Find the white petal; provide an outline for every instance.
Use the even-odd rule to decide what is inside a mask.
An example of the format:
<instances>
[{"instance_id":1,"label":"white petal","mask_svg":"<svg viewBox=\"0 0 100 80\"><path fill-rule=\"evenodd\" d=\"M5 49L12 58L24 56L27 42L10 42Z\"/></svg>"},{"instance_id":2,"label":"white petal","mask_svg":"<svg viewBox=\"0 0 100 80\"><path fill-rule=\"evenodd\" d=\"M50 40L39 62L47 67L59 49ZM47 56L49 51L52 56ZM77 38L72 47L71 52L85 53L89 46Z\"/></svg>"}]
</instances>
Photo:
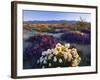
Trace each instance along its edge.
<instances>
[{"instance_id":1,"label":"white petal","mask_svg":"<svg viewBox=\"0 0 100 80\"><path fill-rule=\"evenodd\" d=\"M42 62L45 64L48 62L45 60Z\"/></svg>"},{"instance_id":2,"label":"white petal","mask_svg":"<svg viewBox=\"0 0 100 80\"><path fill-rule=\"evenodd\" d=\"M43 57L40 57L40 62L44 61L43 60Z\"/></svg>"},{"instance_id":3,"label":"white petal","mask_svg":"<svg viewBox=\"0 0 100 80\"><path fill-rule=\"evenodd\" d=\"M55 56L53 60L55 63L57 60L57 58Z\"/></svg>"},{"instance_id":4,"label":"white petal","mask_svg":"<svg viewBox=\"0 0 100 80\"><path fill-rule=\"evenodd\" d=\"M51 63L49 63L49 68L51 65Z\"/></svg>"},{"instance_id":5,"label":"white petal","mask_svg":"<svg viewBox=\"0 0 100 80\"><path fill-rule=\"evenodd\" d=\"M60 63L62 63L62 59L60 57L59 62Z\"/></svg>"},{"instance_id":6,"label":"white petal","mask_svg":"<svg viewBox=\"0 0 100 80\"><path fill-rule=\"evenodd\" d=\"M47 56L46 55L44 59L47 60Z\"/></svg>"},{"instance_id":7,"label":"white petal","mask_svg":"<svg viewBox=\"0 0 100 80\"><path fill-rule=\"evenodd\" d=\"M47 51L43 51L42 54L43 55L47 55L48 54Z\"/></svg>"},{"instance_id":8,"label":"white petal","mask_svg":"<svg viewBox=\"0 0 100 80\"><path fill-rule=\"evenodd\" d=\"M67 59L67 54L62 54L64 55L64 59Z\"/></svg>"},{"instance_id":9,"label":"white petal","mask_svg":"<svg viewBox=\"0 0 100 80\"><path fill-rule=\"evenodd\" d=\"M69 48L70 46L70 44L68 43L64 45L66 46L65 47Z\"/></svg>"}]
</instances>

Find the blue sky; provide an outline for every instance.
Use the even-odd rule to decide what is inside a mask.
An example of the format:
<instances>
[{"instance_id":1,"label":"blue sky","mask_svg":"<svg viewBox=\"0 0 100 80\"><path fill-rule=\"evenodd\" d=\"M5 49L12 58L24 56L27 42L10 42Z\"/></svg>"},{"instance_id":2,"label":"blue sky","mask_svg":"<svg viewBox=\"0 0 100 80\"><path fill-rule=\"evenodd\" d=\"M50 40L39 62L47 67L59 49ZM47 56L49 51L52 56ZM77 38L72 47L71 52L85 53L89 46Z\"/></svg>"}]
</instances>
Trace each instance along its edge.
<instances>
[{"instance_id":1,"label":"blue sky","mask_svg":"<svg viewBox=\"0 0 100 80\"><path fill-rule=\"evenodd\" d=\"M32 21L36 20L41 21L54 20L77 20L75 21L80 20L80 17L86 21L90 22L91 20L91 14L89 13L82 13L68 12L61 12L47 11L41 11L27 10L23 10L23 20L26 21Z\"/></svg>"}]
</instances>

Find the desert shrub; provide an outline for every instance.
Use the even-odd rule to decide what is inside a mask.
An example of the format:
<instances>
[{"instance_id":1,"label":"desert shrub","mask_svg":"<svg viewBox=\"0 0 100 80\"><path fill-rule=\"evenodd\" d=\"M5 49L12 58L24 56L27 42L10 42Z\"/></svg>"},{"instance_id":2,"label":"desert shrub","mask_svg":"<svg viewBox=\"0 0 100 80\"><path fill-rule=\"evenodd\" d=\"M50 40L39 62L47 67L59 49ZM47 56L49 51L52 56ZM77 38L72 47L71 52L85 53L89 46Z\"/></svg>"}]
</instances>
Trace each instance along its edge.
<instances>
[{"instance_id":1,"label":"desert shrub","mask_svg":"<svg viewBox=\"0 0 100 80\"><path fill-rule=\"evenodd\" d=\"M85 44L90 44L90 34L86 34L82 33L83 34L79 33L77 34L76 32L72 33L74 32L68 32L63 34L62 33L61 38L62 40L67 42L72 43Z\"/></svg>"}]
</instances>

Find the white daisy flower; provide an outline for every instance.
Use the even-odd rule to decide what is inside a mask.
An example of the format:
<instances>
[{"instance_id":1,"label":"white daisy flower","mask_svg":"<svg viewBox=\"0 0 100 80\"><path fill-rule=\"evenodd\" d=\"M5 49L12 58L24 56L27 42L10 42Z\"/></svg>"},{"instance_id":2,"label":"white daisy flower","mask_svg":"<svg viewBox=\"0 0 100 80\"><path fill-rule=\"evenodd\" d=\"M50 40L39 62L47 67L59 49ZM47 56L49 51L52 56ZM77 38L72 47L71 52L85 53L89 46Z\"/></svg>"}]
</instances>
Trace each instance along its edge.
<instances>
[{"instance_id":1,"label":"white daisy flower","mask_svg":"<svg viewBox=\"0 0 100 80\"><path fill-rule=\"evenodd\" d=\"M67 60L67 55L65 51L63 54L65 60L66 58Z\"/></svg>"},{"instance_id":2,"label":"white daisy flower","mask_svg":"<svg viewBox=\"0 0 100 80\"><path fill-rule=\"evenodd\" d=\"M62 46L59 42L58 44L57 42L56 47L58 47Z\"/></svg>"},{"instance_id":3,"label":"white daisy flower","mask_svg":"<svg viewBox=\"0 0 100 80\"><path fill-rule=\"evenodd\" d=\"M47 60L47 56L45 56L44 59Z\"/></svg>"},{"instance_id":4,"label":"white daisy flower","mask_svg":"<svg viewBox=\"0 0 100 80\"><path fill-rule=\"evenodd\" d=\"M58 61L57 60L56 55L53 59L54 62Z\"/></svg>"},{"instance_id":5,"label":"white daisy flower","mask_svg":"<svg viewBox=\"0 0 100 80\"><path fill-rule=\"evenodd\" d=\"M51 56L48 56L49 61L51 58Z\"/></svg>"},{"instance_id":6,"label":"white daisy flower","mask_svg":"<svg viewBox=\"0 0 100 80\"><path fill-rule=\"evenodd\" d=\"M43 57L41 55L40 60L40 64L43 60Z\"/></svg>"},{"instance_id":7,"label":"white daisy flower","mask_svg":"<svg viewBox=\"0 0 100 80\"><path fill-rule=\"evenodd\" d=\"M49 63L49 67L51 67L51 63Z\"/></svg>"},{"instance_id":8,"label":"white daisy flower","mask_svg":"<svg viewBox=\"0 0 100 80\"><path fill-rule=\"evenodd\" d=\"M59 59L59 63L62 63L63 62L61 58Z\"/></svg>"},{"instance_id":9,"label":"white daisy flower","mask_svg":"<svg viewBox=\"0 0 100 80\"><path fill-rule=\"evenodd\" d=\"M48 57L49 60L52 58L53 54L50 54Z\"/></svg>"},{"instance_id":10,"label":"white daisy flower","mask_svg":"<svg viewBox=\"0 0 100 80\"><path fill-rule=\"evenodd\" d=\"M53 53L53 54L57 55L57 52L54 48Z\"/></svg>"},{"instance_id":11,"label":"white daisy flower","mask_svg":"<svg viewBox=\"0 0 100 80\"><path fill-rule=\"evenodd\" d=\"M51 49L53 55L54 53L55 55L55 49Z\"/></svg>"},{"instance_id":12,"label":"white daisy flower","mask_svg":"<svg viewBox=\"0 0 100 80\"><path fill-rule=\"evenodd\" d=\"M47 61L45 60L44 59L43 64L47 64Z\"/></svg>"},{"instance_id":13,"label":"white daisy flower","mask_svg":"<svg viewBox=\"0 0 100 80\"><path fill-rule=\"evenodd\" d=\"M43 51L42 54L43 56L48 54L47 51Z\"/></svg>"},{"instance_id":14,"label":"white daisy flower","mask_svg":"<svg viewBox=\"0 0 100 80\"><path fill-rule=\"evenodd\" d=\"M68 44L67 42L65 45L66 48L69 48L70 46L69 42Z\"/></svg>"}]
</instances>

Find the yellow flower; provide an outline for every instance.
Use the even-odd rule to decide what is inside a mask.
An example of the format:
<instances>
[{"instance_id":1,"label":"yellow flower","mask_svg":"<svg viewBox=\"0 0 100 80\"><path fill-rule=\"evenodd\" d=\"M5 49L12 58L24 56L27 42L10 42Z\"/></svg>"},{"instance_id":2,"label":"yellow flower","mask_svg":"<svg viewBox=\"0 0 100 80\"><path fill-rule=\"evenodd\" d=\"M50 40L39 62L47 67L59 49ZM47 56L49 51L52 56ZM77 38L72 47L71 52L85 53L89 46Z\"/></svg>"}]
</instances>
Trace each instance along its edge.
<instances>
[{"instance_id":1,"label":"yellow flower","mask_svg":"<svg viewBox=\"0 0 100 80\"><path fill-rule=\"evenodd\" d=\"M72 67L75 67L79 65L77 64L79 64L77 59L74 59L72 62Z\"/></svg>"},{"instance_id":2,"label":"yellow flower","mask_svg":"<svg viewBox=\"0 0 100 80\"><path fill-rule=\"evenodd\" d=\"M55 50L56 54L63 53L63 52L65 48L62 44L58 43L57 44L55 48Z\"/></svg>"},{"instance_id":3,"label":"yellow flower","mask_svg":"<svg viewBox=\"0 0 100 80\"><path fill-rule=\"evenodd\" d=\"M68 59L67 57L68 61L71 61L72 59L72 55L69 53L67 53L67 55Z\"/></svg>"},{"instance_id":4,"label":"yellow flower","mask_svg":"<svg viewBox=\"0 0 100 80\"><path fill-rule=\"evenodd\" d=\"M77 50L78 49L73 48L71 52L74 58L78 58L79 56Z\"/></svg>"},{"instance_id":5,"label":"yellow flower","mask_svg":"<svg viewBox=\"0 0 100 80\"><path fill-rule=\"evenodd\" d=\"M73 57L78 58L79 58L79 55L77 54Z\"/></svg>"},{"instance_id":6,"label":"yellow flower","mask_svg":"<svg viewBox=\"0 0 100 80\"><path fill-rule=\"evenodd\" d=\"M62 47L56 47L55 49L57 53L58 55L58 53L62 53Z\"/></svg>"},{"instance_id":7,"label":"yellow flower","mask_svg":"<svg viewBox=\"0 0 100 80\"><path fill-rule=\"evenodd\" d=\"M65 52L68 54L69 52L71 55L71 49L65 48L64 51Z\"/></svg>"},{"instance_id":8,"label":"yellow flower","mask_svg":"<svg viewBox=\"0 0 100 80\"><path fill-rule=\"evenodd\" d=\"M72 48L72 50L73 52L77 52L77 49L76 48Z\"/></svg>"}]
</instances>

